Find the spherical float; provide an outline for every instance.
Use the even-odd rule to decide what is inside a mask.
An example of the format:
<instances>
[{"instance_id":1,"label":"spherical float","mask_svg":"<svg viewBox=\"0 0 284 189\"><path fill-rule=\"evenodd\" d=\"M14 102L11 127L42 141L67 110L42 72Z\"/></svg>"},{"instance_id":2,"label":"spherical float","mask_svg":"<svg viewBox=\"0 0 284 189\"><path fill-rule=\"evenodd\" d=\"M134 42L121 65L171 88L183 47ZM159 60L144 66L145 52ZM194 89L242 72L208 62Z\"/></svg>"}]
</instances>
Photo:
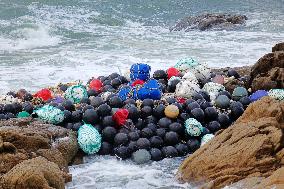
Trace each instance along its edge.
<instances>
[{"instance_id":1,"label":"spherical float","mask_svg":"<svg viewBox=\"0 0 284 189\"><path fill-rule=\"evenodd\" d=\"M179 108L177 106L173 105L168 105L165 109L165 111L164 112L167 117L173 119L177 118L179 114Z\"/></svg>"}]
</instances>

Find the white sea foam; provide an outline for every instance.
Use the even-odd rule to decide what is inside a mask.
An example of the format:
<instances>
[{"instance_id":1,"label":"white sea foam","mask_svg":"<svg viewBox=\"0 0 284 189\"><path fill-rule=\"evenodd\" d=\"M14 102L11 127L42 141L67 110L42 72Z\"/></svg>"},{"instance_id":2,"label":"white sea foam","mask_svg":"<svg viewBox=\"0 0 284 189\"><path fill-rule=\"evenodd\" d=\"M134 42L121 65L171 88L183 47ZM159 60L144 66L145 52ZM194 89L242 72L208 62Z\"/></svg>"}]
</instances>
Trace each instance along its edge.
<instances>
[{"instance_id":1,"label":"white sea foam","mask_svg":"<svg viewBox=\"0 0 284 189\"><path fill-rule=\"evenodd\" d=\"M91 188L102 189L106 188L119 189L145 189L149 188L172 189L182 189L189 188L193 189L196 188L188 184L180 184L174 177L181 160L180 158L172 159L165 159L161 161L157 162L153 162L149 164L140 165L136 165L131 161L122 161L118 160L114 157L106 156L90 156L86 158L85 163L81 165L70 167L70 171L73 179L72 183L68 183L66 187L68 189L82 189Z\"/></svg>"}]
</instances>

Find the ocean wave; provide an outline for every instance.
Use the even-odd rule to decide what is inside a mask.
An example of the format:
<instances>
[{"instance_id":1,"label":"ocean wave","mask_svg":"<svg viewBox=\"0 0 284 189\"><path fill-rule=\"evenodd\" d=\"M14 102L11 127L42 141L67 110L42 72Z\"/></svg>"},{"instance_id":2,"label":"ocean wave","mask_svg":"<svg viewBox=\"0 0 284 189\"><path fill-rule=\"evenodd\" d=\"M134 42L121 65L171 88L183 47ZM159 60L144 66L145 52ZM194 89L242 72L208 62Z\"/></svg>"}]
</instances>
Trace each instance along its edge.
<instances>
[{"instance_id":1,"label":"ocean wave","mask_svg":"<svg viewBox=\"0 0 284 189\"><path fill-rule=\"evenodd\" d=\"M10 36L0 36L0 51L7 51L24 50L37 48L48 47L58 45L61 41L60 37L53 35L50 33L50 29L46 26L40 25L36 25L33 27L26 27L17 29L11 32Z\"/></svg>"}]
</instances>

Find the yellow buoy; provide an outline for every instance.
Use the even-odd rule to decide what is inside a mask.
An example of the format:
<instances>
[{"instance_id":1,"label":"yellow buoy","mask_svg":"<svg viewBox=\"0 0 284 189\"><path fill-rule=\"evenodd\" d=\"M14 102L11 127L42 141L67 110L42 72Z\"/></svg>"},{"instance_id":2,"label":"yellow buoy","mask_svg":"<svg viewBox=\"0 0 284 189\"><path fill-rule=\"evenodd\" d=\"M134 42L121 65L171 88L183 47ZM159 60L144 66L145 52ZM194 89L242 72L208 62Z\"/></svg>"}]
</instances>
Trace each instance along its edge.
<instances>
[{"instance_id":1,"label":"yellow buoy","mask_svg":"<svg viewBox=\"0 0 284 189\"><path fill-rule=\"evenodd\" d=\"M169 105L165 108L165 112L164 110L166 116L169 118L173 118L173 119L178 117L179 113L179 108L177 106L173 105Z\"/></svg>"}]
</instances>

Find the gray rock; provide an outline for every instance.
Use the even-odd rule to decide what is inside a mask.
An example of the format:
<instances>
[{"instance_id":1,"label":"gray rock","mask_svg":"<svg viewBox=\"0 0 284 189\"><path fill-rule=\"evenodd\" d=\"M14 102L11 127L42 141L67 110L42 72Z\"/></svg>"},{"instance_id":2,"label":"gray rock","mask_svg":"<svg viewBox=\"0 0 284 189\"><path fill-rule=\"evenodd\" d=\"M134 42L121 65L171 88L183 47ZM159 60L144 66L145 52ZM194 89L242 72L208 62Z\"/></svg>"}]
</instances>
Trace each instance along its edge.
<instances>
[{"instance_id":1,"label":"gray rock","mask_svg":"<svg viewBox=\"0 0 284 189\"><path fill-rule=\"evenodd\" d=\"M212 29L229 29L235 27L233 26L244 24L247 19L248 18L244 15L240 15L222 14L205 14L203 15L186 17L177 22L174 26L170 28L170 31L178 31L183 30L188 31L192 30L197 29L202 31Z\"/></svg>"}]
</instances>

